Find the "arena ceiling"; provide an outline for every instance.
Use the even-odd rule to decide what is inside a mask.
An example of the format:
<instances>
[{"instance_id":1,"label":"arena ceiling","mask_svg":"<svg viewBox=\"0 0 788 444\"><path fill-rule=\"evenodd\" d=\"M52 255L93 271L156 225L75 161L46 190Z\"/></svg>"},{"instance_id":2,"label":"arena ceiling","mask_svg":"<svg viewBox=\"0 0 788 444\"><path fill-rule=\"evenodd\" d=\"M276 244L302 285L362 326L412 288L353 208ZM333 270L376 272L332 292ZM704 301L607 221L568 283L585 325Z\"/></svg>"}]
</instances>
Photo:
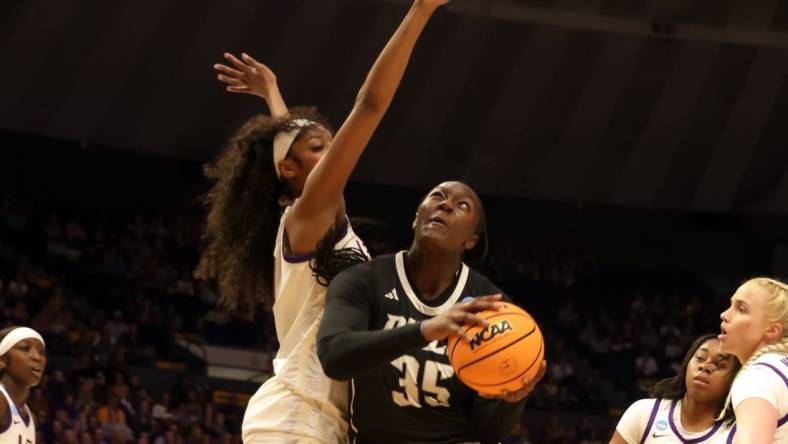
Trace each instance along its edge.
<instances>
[{"instance_id":1,"label":"arena ceiling","mask_svg":"<svg viewBox=\"0 0 788 444\"><path fill-rule=\"evenodd\" d=\"M355 181L425 187L450 177L468 180L482 193L663 208L788 213L788 83L788 0L455 0L429 24L394 103L354 175ZM204 160L215 154L234 127L263 108L257 98L225 94L211 68L224 51L246 51L269 64L277 73L288 104L316 104L338 125L349 110L368 68L407 9L408 0L25 0L0 3L0 127L95 144Z\"/></svg>"}]
</instances>

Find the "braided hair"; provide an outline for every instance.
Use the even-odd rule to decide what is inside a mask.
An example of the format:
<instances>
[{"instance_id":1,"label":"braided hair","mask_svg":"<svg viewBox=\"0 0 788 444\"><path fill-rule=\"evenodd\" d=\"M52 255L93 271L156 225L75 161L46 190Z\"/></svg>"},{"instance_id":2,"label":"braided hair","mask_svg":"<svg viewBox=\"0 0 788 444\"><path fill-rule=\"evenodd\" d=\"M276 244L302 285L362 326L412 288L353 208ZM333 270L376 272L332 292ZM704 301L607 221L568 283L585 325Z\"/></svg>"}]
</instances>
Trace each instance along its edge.
<instances>
[{"instance_id":1,"label":"braided hair","mask_svg":"<svg viewBox=\"0 0 788 444\"><path fill-rule=\"evenodd\" d=\"M344 237L349 225L349 221L344 224L338 225L333 225L322 239L317 244L314 258L310 262L310 268L318 283L323 286L328 286L333 278L342 271L352 266L369 260L367 253L360 248L353 247L335 248L336 244Z\"/></svg>"}]
</instances>

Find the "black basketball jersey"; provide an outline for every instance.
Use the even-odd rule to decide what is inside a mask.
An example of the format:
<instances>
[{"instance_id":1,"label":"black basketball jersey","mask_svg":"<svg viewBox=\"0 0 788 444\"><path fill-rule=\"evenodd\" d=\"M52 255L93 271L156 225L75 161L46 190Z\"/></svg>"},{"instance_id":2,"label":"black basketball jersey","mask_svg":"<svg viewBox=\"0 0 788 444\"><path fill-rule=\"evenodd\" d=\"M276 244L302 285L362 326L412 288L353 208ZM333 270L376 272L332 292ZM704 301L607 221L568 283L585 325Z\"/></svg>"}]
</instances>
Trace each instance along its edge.
<instances>
[{"instance_id":1,"label":"black basketball jersey","mask_svg":"<svg viewBox=\"0 0 788 444\"><path fill-rule=\"evenodd\" d=\"M373 371L352 379L350 405L351 427L351 442L356 444L383 443L465 443L478 441L470 420L473 402L503 402L481 400L476 394L457 379L447 357L445 341L434 341L421 348L415 348ZM448 289L437 299L428 303L423 300L409 281L404 267L404 251L392 256L384 256L350 271L363 273L374 282L367 287L369 303L369 330L391 329L431 318L466 298L500 293L499 289L483 276L463 264Z\"/></svg>"}]
</instances>

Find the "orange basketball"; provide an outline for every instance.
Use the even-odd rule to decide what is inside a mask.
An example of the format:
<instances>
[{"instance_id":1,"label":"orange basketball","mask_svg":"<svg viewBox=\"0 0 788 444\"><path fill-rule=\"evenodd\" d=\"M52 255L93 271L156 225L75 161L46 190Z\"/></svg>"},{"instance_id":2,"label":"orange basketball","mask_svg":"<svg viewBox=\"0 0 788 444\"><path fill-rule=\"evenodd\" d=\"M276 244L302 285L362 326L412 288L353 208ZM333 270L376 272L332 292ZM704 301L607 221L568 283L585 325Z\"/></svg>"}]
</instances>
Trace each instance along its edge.
<instances>
[{"instance_id":1,"label":"orange basketball","mask_svg":"<svg viewBox=\"0 0 788 444\"><path fill-rule=\"evenodd\" d=\"M483 311L476 314L490 324L485 328L474 326L465 330L467 336L471 338L471 343L467 343L458 336L451 336L448 341L448 356L458 378L469 387L484 395L499 395L504 391L513 392L522 388L522 381L525 376L532 378L536 376L543 360L545 351L542 333L535 321L527 312L511 303L505 303L499 311Z\"/></svg>"}]
</instances>

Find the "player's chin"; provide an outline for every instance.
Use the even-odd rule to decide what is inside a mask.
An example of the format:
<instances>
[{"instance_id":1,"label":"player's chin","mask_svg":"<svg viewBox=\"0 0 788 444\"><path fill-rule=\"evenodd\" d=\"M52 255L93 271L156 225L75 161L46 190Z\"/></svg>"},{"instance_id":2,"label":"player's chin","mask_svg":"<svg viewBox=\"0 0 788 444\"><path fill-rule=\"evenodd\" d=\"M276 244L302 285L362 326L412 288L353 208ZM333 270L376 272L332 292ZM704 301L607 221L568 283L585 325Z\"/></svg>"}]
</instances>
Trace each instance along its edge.
<instances>
[{"instance_id":1,"label":"player's chin","mask_svg":"<svg viewBox=\"0 0 788 444\"><path fill-rule=\"evenodd\" d=\"M43 377L43 369L31 369L27 378L27 385L31 386L38 386L41 381Z\"/></svg>"},{"instance_id":2,"label":"player's chin","mask_svg":"<svg viewBox=\"0 0 788 444\"><path fill-rule=\"evenodd\" d=\"M452 243L450 240L450 235L447 230L437 229L428 226L422 228L419 233L418 240L419 244L425 247L428 247L432 249L445 250L452 249Z\"/></svg>"}]
</instances>

